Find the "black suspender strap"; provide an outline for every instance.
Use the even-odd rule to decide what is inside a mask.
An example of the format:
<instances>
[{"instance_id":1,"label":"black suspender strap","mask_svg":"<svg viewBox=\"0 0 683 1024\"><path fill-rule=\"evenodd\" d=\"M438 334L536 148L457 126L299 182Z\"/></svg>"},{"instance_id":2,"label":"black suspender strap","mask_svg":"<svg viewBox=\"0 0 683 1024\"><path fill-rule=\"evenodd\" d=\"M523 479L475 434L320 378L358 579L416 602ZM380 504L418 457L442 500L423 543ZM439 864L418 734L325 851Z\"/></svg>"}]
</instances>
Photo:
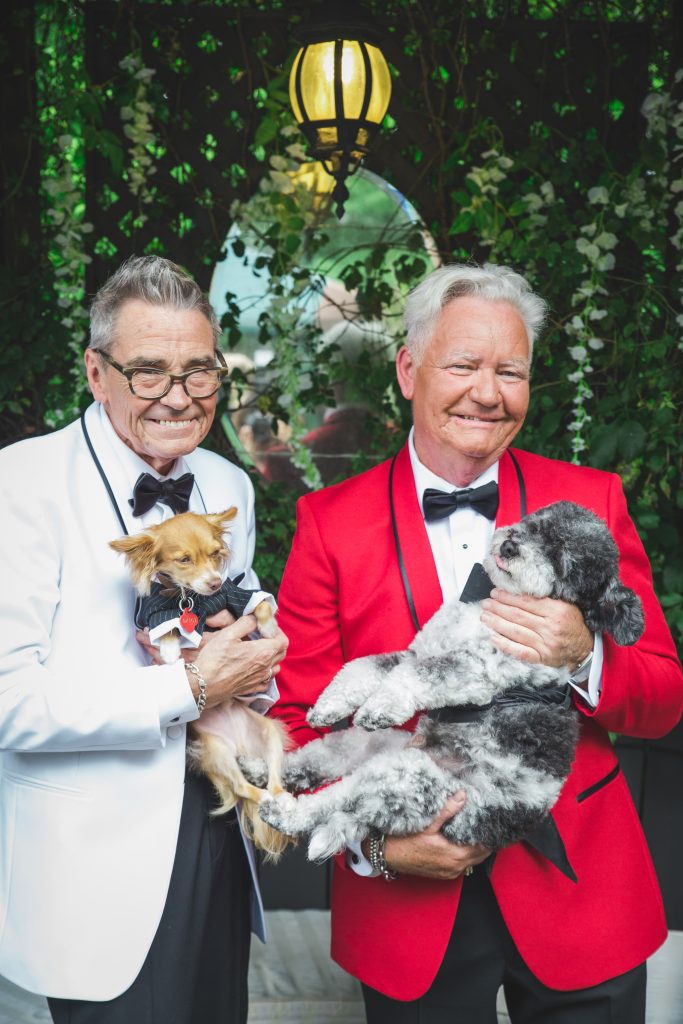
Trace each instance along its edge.
<instances>
[{"instance_id":1,"label":"black suspender strap","mask_svg":"<svg viewBox=\"0 0 683 1024\"><path fill-rule=\"evenodd\" d=\"M398 452L393 458L391 463L389 475L389 498L393 533L401 577L413 624L417 632L420 628L412 593L402 553L396 520L393 493L393 476Z\"/></svg>"},{"instance_id":2,"label":"black suspender strap","mask_svg":"<svg viewBox=\"0 0 683 1024\"><path fill-rule=\"evenodd\" d=\"M107 492L121 527L124 534L128 536L128 532L110 484L95 451L85 423L85 417L83 414L80 419L82 429L89 451Z\"/></svg>"},{"instance_id":3,"label":"black suspender strap","mask_svg":"<svg viewBox=\"0 0 683 1024\"><path fill-rule=\"evenodd\" d=\"M526 492L525 485L521 469L516 458L510 449L507 449L507 453L511 459L517 476L520 494L520 519L527 515L527 511Z\"/></svg>"}]
</instances>

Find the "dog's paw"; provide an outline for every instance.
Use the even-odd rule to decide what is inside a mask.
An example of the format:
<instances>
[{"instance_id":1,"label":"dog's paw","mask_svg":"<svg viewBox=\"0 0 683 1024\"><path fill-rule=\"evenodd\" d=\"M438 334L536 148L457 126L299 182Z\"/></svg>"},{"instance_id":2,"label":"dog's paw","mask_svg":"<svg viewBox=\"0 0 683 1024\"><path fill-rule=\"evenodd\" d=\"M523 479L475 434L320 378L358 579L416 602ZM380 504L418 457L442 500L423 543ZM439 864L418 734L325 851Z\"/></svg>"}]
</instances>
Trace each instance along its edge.
<instances>
[{"instance_id":1,"label":"dog's paw","mask_svg":"<svg viewBox=\"0 0 683 1024\"><path fill-rule=\"evenodd\" d=\"M311 835L308 846L307 856L310 861L320 863L339 853L344 849L346 844L343 836L341 836L332 829L324 825L315 829Z\"/></svg>"},{"instance_id":2,"label":"dog's paw","mask_svg":"<svg viewBox=\"0 0 683 1024\"><path fill-rule=\"evenodd\" d=\"M332 725L346 717L349 711L343 710L340 711L333 701L326 701L323 696L307 714L307 720L310 725L315 728L319 728Z\"/></svg>"},{"instance_id":3,"label":"dog's paw","mask_svg":"<svg viewBox=\"0 0 683 1024\"><path fill-rule=\"evenodd\" d=\"M268 780L268 767L265 760L257 756L241 755L237 757L237 762L242 773L249 783L259 788L265 788Z\"/></svg>"},{"instance_id":4,"label":"dog's paw","mask_svg":"<svg viewBox=\"0 0 683 1024\"><path fill-rule=\"evenodd\" d=\"M258 811L260 818L270 826L287 835L295 836L299 832L294 821L294 813L296 809L296 799L288 793L282 793L275 797L269 794L265 793L259 805Z\"/></svg>"},{"instance_id":5,"label":"dog's paw","mask_svg":"<svg viewBox=\"0 0 683 1024\"><path fill-rule=\"evenodd\" d=\"M411 718L416 710L413 703L404 695L399 696L377 694L372 696L359 708L354 717L354 724L368 731L373 731L403 724Z\"/></svg>"}]
</instances>

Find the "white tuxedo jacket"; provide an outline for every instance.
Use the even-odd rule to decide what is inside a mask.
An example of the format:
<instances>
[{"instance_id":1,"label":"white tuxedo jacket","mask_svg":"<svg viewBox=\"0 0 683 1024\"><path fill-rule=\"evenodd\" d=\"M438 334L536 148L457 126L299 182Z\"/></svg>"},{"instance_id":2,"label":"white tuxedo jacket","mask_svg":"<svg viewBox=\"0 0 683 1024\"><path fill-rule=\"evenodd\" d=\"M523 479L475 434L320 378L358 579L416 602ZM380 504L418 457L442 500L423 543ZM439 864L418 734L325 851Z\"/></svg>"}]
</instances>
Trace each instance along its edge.
<instances>
[{"instance_id":1,"label":"white tuxedo jacket","mask_svg":"<svg viewBox=\"0 0 683 1024\"><path fill-rule=\"evenodd\" d=\"M54 434L27 440L0 451L0 925L0 973L28 990L56 997L96 1000L113 999L131 985L144 962L164 908L177 841L185 772L185 724L198 716L182 664L150 667L133 633L134 592L123 560L107 546L122 530L84 439L79 421ZM254 491L245 473L213 453L198 449L184 460L196 479L191 510L220 511L234 504L239 510L230 534L230 575L245 572L245 587L259 585L251 567L254 545ZM129 509L130 485L103 426L96 404L85 414L89 432L130 534L141 530Z\"/></svg>"}]
</instances>

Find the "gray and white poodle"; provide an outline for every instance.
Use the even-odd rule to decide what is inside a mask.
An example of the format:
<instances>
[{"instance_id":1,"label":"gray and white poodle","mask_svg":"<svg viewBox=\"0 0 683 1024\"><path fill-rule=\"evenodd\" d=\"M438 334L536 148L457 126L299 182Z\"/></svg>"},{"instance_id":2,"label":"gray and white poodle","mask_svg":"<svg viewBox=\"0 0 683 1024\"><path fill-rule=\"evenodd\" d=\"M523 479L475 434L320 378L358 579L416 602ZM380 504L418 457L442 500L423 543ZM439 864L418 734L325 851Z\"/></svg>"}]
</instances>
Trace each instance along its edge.
<instances>
[{"instance_id":1,"label":"gray and white poodle","mask_svg":"<svg viewBox=\"0 0 683 1024\"><path fill-rule=\"evenodd\" d=\"M571 766L578 732L577 715L568 696L569 669L526 663L498 651L480 620L481 604L444 603L404 651L360 658L345 665L325 690L307 716L313 727L332 725L355 712L354 727L329 733L286 756L283 780L289 790L308 790L332 782L317 792L264 798L258 811L266 822L290 836L310 834L308 858L320 861L363 839L373 828L391 835L417 834L429 825L450 795L461 788L468 794L464 808L443 826L442 832L455 843L481 844L495 850L532 835L555 803ZM496 530L485 568L493 584L511 593L557 598L577 605L590 630L608 632L619 645L634 644L645 626L639 597L618 580L618 549L604 521L576 503L557 502L528 515L517 524ZM424 711L414 732L390 727L406 723L417 711Z\"/></svg>"}]
</instances>

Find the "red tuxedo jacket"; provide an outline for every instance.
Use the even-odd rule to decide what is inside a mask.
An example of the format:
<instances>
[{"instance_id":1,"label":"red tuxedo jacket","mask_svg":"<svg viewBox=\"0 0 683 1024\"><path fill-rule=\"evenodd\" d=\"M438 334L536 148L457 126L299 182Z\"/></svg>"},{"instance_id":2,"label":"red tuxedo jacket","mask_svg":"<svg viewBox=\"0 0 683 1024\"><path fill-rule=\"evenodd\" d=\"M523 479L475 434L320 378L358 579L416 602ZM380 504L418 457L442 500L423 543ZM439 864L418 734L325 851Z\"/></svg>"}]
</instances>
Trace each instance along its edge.
<instances>
[{"instance_id":1,"label":"red tuxedo jacket","mask_svg":"<svg viewBox=\"0 0 683 1024\"><path fill-rule=\"evenodd\" d=\"M681 717L683 680L672 639L653 591L649 564L627 510L619 476L515 451L526 485L528 512L562 498L582 504L606 520L621 550L620 578L642 597L646 631L634 648L620 648L605 636L602 696L593 711L577 699L583 718L575 764L552 813L579 881L573 882L524 842L498 853L490 878L502 913L522 958L544 985L563 990L592 986L641 964L665 940L666 928L659 889L637 815L607 732L654 738L667 733ZM297 530L279 594L279 623L291 641L278 681L282 699L274 710L287 724L297 744L303 744L316 736L303 716L345 661L361 656L406 648L415 635L398 567L390 515L388 462L361 475L299 500ZM392 882L358 876L340 862L335 865L332 912L332 956L342 967L372 987L401 1001L418 998L430 987L442 960L457 912L461 880L445 882L406 876ZM443 602L406 447L397 458L393 485L397 527L419 620L422 626ZM500 503L497 526L519 520L519 486L510 457L506 453L499 464Z\"/></svg>"}]
</instances>

